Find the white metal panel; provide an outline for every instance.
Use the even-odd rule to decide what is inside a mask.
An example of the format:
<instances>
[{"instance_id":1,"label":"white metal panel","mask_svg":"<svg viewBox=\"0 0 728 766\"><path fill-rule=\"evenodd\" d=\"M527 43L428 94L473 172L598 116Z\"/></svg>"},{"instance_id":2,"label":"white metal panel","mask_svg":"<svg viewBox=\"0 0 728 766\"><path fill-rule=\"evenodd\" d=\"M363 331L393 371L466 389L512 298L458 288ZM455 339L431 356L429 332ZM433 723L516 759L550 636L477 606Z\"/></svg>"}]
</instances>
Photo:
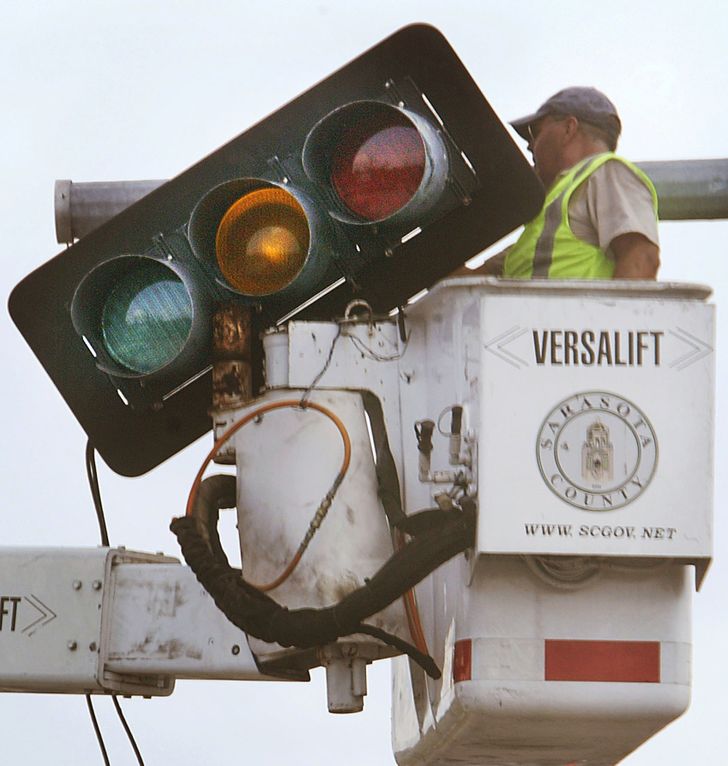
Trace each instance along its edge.
<instances>
[{"instance_id":1,"label":"white metal panel","mask_svg":"<svg viewBox=\"0 0 728 766\"><path fill-rule=\"evenodd\" d=\"M104 667L116 673L140 675L157 674L181 678L248 680L265 680L271 678L259 672L247 641L247 636L222 614L188 567L172 564L124 564L114 567L112 574L113 595L110 610L109 638Z\"/></svg>"},{"instance_id":2,"label":"white metal panel","mask_svg":"<svg viewBox=\"0 0 728 766\"><path fill-rule=\"evenodd\" d=\"M402 480L406 507L409 513L434 506L433 496L449 486L422 483L418 477L418 452L413 427L416 421L431 420L437 424L433 438L431 465L432 472L449 470L449 442L446 434L450 427L449 410L453 405L463 405L463 435L472 434L479 421L479 396L478 385L480 346L480 306L483 289L478 280L459 280L459 289L442 290L438 287L407 310L407 326L410 337L407 357L403 361L400 379L403 432Z\"/></svg>"},{"instance_id":3,"label":"white metal panel","mask_svg":"<svg viewBox=\"0 0 728 766\"><path fill-rule=\"evenodd\" d=\"M713 372L713 308L704 303L710 292L702 287L653 283L520 283L465 278L443 282L408 311L411 335L408 364L414 373L401 381L404 433L416 419L434 419L452 403L464 406L464 426L477 434L478 460L473 472L479 503L478 555L456 557L416 589L429 649L445 674L435 683L403 660L396 661L393 695L393 743L399 764L511 763L516 764L615 763L687 708L690 684L692 568L674 561L708 562L711 551ZM616 509L596 512L566 501L543 480L535 447L548 416L564 402L577 412L570 395L598 391L614 398L601 417L622 463L638 458L640 472L655 470L651 482ZM546 680L545 647L561 642L649 645L652 656L659 646L659 683ZM416 449L405 442L403 468L409 513L417 509L408 500L433 497L440 487L418 481ZM583 346L566 350L566 341L595 329L597 363L600 333L606 332L611 346L598 364L564 364L582 359ZM457 641L472 642L471 680L454 680L453 658ZM446 467L447 437L435 433L432 471ZM515 532L531 521L546 528L528 548ZM581 449L589 426L574 419L566 444L579 437ZM546 554L543 580L523 554ZM577 576L571 584L547 573L572 565ZM576 529L571 546L559 543L559 524ZM604 428L593 428L593 446L603 447ZM651 529L640 541L626 530L628 526ZM658 444L650 463L650 438ZM572 471L582 469L580 452ZM642 414L652 430L639 423Z\"/></svg>"},{"instance_id":4,"label":"white metal panel","mask_svg":"<svg viewBox=\"0 0 728 766\"><path fill-rule=\"evenodd\" d=\"M402 424L400 417L400 395L398 381L401 370L406 369L412 356L408 343L400 341L396 324L393 320L388 322L344 324L339 335L339 326L333 322L303 322L291 321L288 325L289 350L288 371L290 388L306 389L317 380L316 389L332 388L369 390L379 398L383 408L391 451L396 461L401 462L401 446ZM326 368L330 353L330 362Z\"/></svg>"},{"instance_id":5,"label":"white metal panel","mask_svg":"<svg viewBox=\"0 0 728 766\"><path fill-rule=\"evenodd\" d=\"M595 577L580 586L544 581L533 572L522 558L480 555L477 560L471 587L465 589L459 615L457 638L483 636L524 638L656 640L691 643L691 615L692 595L690 589L691 567L673 563L660 564L651 568L630 565L628 560L606 561Z\"/></svg>"},{"instance_id":6,"label":"white metal panel","mask_svg":"<svg viewBox=\"0 0 728 766\"><path fill-rule=\"evenodd\" d=\"M400 766L460 766L464 764L524 766L563 766L574 763L586 766L613 766L686 709L690 691L685 687L671 685L666 687L649 684L579 684L578 695L566 684L536 687L526 683L515 683L506 688L502 682L492 683L472 681L456 684L457 693L448 715L439 721L437 728L425 733L417 747L397 752L394 757Z\"/></svg>"},{"instance_id":7,"label":"white metal panel","mask_svg":"<svg viewBox=\"0 0 728 766\"><path fill-rule=\"evenodd\" d=\"M535 552L709 558L712 552L713 376L713 307L694 299L636 289L632 298L595 293L554 296L505 290L484 295L482 307L481 421L479 462L480 482L479 550L494 552Z\"/></svg>"},{"instance_id":8,"label":"white metal panel","mask_svg":"<svg viewBox=\"0 0 728 766\"><path fill-rule=\"evenodd\" d=\"M344 452L342 438L331 420L316 410L293 407L271 411L238 432L234 437L237 458L239 526L244 574L248 581L261 585L274 581L294 556L318 508L340 469ZM301 560L288 579L268 594L286 606L319 608L332 605L363 584L392 556L393 548L388 523L379 498L374 460L361 396L355 392L316 390L311 395L310 400L331 410L343 422L352 443L350 466L322 523ZM397 602L367 621L390 632L408 638L401 601ZM300 401L303 391L275 390L235 414L235 419L266 403L283 400ZM254 640L251 647L259 658L275 648Z\"/></svg>"},{"instance_id":9,"label":"white metal panel","mask_svg":"<svg viewBox=\"0 0 728 766\"><path fill-rule=\"evenodd\" d=\"M677 564L641 568L616 559L598 576L578 588L560 588L538 578L522 558L480 554L469 585L466 566L454 564L445 578L441 569L434 575L437 611L450 604L450 626L441 642L428 635L435 658L444 670L442 682L427 681L429 699L425 705L416 688L420 674L400 660L394 676L393 703L393 740L398 763L438 766L465 763L551 764L561 766L571 761L602 765L615 763L685 710L689 701L692 585L690 567ZM659 682L555 681L545 679L546 640L641 642L659 642ZM469 640L473 648L469 680L455 680L452 662L456 641ZM436 722L427 719L429 710L436 714ZM419 739L415 736L414 725L419 726Z\"/></svg>"},{"instance_id":10,"label":"white metal panel","mask_svg":"<svg viewBox=\"0 0 728 766\"><path fill-rule=\"evenodd\" d=\"M82 689L100 690L98 679L104 580L109 549L1 548L0 553L0 691L14 690L48 692L74 692Z\"/></svg>"},{"instance_id":11,"label":"white metal panel","mask_svg":"<svg viewBox=\"0 0 728 766\"><path fill-rule=\"evenodd\" d=\"M170 695L176 678L214 678L260 680L270 678L259 673L244 633L228 622L188 568L165 556L108 548L4 548L0 550L0 690L74 693L97 692L149 695Z\"/></svg>"},{"instance_id":12,"label":"white metal panel","mask_svg":"<svg viewBox=\"0 0 728 766\"><path fill-rule=\"evenodd\" d=\"M114 566L123 562L172 562L168 557L114 548L5 548L0 556L0 648L0 689L8 690L77 693L111 691L127 694L168 695L173 691L174 678L150 674L117 674L107 668L105 663L108 646L111 617L111 573ZM135 618L143 623L147 614L141 613Z\"/></svg>"}]
</instances>

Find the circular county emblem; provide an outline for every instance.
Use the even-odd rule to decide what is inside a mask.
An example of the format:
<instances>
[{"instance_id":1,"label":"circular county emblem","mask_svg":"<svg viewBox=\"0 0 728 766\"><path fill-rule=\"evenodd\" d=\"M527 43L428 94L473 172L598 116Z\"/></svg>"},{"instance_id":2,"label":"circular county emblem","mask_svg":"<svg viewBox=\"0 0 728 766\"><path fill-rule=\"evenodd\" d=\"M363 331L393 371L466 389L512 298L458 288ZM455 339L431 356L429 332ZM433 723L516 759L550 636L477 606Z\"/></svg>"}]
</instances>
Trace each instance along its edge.
<instances>
[{"instance_id":1,"label":"circular county emblem","mask_svg":"<svg viewBox=\"0 0 728 766\"><path fill-rule=\"evenodd\" d=\"M591 511L607 511L623 507L637 498L646 489L654 474L657 461L657 443L655 433L645 414L633 403L613 393L594 391L576 394L557 405L546 417L540 429L537 444L537 458L540 471L547 485L558 497L576 507Z\"/></svg>"}]
</instances>

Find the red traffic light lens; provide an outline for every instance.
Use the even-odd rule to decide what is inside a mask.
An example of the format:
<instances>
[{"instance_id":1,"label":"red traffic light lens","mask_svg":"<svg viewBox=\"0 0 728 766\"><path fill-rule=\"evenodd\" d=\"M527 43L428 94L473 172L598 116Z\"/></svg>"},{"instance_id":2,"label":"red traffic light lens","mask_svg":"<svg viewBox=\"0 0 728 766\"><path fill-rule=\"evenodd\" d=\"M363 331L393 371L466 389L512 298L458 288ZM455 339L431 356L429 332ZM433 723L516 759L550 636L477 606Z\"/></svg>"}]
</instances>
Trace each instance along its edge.
<instances>
[{"instance_id":1,"label":"red traffic light lens","mask_svg":"<svg viewBox=\"0 0 728 766\"><path fill-rule=\"evenodd\" d=\"M284 289L295 279L303 267L308 255L310 235L307 217L301 205L291 194L282 188L259 188L242 196L229 207L221 219L216 233L215 248L218 266L225 280L240 293L251 296L266 296Z\"/></svg>"},{"instance_id":2,"label":"red traffic light lens","mask_svg":"<svg viewBox=\"0 0 728 766\"><path fill-rule=\"evenodd\" d=\"M352 213L368 221L378 221L393 215L410 201L418 190L425 172L426 156L424 143L418 130L402 112L389 108L385 110L373 111L345 130L331 156L331 182L340 199Z\"/></svg>"}]
</instances>

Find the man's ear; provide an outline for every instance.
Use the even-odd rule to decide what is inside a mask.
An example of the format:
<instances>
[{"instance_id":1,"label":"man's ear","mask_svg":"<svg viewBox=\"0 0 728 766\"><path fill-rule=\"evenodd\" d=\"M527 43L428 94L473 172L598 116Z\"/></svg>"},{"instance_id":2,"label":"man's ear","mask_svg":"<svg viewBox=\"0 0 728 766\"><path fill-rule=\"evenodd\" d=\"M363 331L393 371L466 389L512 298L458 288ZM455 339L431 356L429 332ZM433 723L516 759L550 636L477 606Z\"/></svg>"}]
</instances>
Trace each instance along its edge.
<instances>
[{"instance_id":1,"label":"man's ear","mask_svg":"<svg viewBox=\"0 0 728 766\"><path fill-rule=\"evenodd\" d=\"M564 141L567 143L575 138L579 130L579 120L573 116L568 116L563 120L564 124Z\"/></svg>"}]
</instances>

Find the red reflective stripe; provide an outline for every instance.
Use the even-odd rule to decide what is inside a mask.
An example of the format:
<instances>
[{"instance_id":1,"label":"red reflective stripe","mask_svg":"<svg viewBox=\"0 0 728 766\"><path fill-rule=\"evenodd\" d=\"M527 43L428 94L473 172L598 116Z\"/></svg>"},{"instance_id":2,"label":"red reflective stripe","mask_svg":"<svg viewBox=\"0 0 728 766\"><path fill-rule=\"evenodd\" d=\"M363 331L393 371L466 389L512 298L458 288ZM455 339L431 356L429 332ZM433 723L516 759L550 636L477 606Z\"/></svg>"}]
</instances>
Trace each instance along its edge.
<instances>
[{"instance_id":1,"label":"red reflective stripe","mask_svg":"<svg viewBox=\"0 0 728 766\"><path fill-rule=\"evenodd\" d=\"M455 641L453 664L453 680L456 682L471 680L472 676L472 639L469 639Z\"/></svg>"},{"instance_id":2,"label":"red reflective stripe","mask_svg":"<svg viewBox=\"0 0 728 766\"><path fill-rule=\"evenodd\" d=\"M545 681L583 681L660 683L660 641L602 641L580 640L547 640L545 642Z\"/></svg>"}]
</instances>

